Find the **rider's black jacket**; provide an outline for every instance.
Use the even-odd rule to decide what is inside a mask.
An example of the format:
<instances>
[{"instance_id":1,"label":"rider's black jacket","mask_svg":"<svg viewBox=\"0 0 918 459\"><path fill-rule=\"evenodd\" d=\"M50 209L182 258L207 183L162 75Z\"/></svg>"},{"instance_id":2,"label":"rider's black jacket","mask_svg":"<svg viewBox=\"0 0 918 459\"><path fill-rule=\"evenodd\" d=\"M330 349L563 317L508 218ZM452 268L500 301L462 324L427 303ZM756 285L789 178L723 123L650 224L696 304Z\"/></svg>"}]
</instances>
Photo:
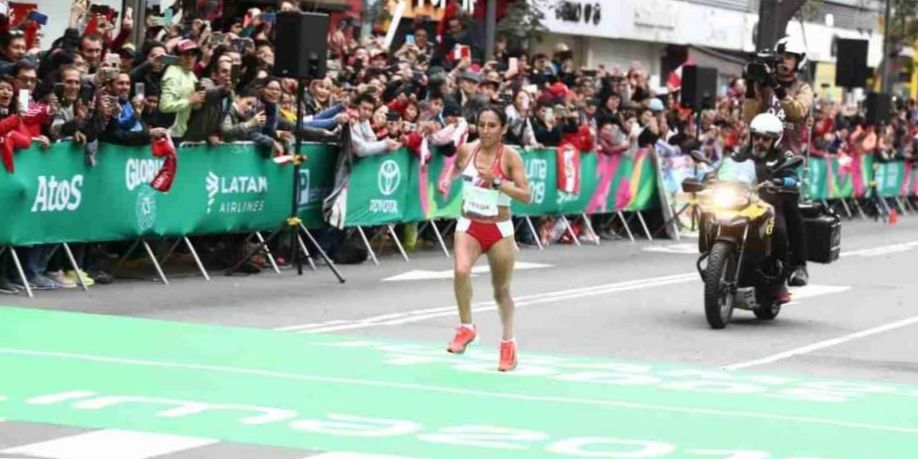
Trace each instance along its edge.
<instances>
[{"instance_id":1,"label":"rider's black jacket","mask_svg":"<svg viewBox=\"0 0 918 459\"><path fill-rule=\"evenodd\" d=\"M781 152L777 149L771 149L764 158L758 158L752 152L752 147L748 145L734 153L731 157L734 161L741 162L751 159L756 164L756 178L759 183L767 181L771 182L778 187L787 190L795 190L800 181L797 172L794 168L785 168L776 172L775 169L786 161L795 157L792 151ZM783 211L784 204L789 196L780 193L768 192L764 189L759 194L764 200L775 207L776 211ZM796 195L791 196L796 200Z\"/></svg>"}]
</instances>

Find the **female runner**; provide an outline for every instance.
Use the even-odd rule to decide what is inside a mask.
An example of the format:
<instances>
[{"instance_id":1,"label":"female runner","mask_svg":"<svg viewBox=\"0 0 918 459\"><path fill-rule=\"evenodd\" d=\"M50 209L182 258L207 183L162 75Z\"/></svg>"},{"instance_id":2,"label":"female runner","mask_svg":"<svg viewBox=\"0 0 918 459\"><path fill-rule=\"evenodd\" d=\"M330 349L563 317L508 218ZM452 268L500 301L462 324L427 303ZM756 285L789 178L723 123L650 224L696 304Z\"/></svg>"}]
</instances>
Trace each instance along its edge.
<instances>
[{"instance_id":1,"label":"female runner","mask_svg":"<svg viewBox=\"0 0 918 459\"><path fill-rule=\"evenodd\" d=\"M496 107L485 107L478 116L479 141L461 146L453 164L438 185L440 193L447 193L453 181L461 175L463 179L462 216L458 219L454 245L455 262L454 287L459 312L460 324L446 350L452 353L463 353L469 344L477 339L477 332L472 320L471 302L472 298L471 269L482 253L488 255L495 301L498 305L502 327L502 337L498 371L510 371L517 366L516 348L513 329L514 304L509 290L515 259L516 248L510 212L511 199L528 204L531 200L530 191L521 156L512 148L505 146L502 140L508 128L506 112Z\"/></svg>"}]
</instances>

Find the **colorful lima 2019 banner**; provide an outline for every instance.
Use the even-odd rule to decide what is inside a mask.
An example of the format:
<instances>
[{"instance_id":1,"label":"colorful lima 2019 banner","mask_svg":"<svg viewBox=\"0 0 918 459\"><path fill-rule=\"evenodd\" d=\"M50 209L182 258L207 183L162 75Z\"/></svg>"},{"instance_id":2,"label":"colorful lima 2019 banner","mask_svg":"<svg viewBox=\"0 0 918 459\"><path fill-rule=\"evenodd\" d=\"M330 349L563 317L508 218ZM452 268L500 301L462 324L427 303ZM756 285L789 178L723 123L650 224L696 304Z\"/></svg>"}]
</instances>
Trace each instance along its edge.
<instances>
[{"instance_id":1,"label":"colorful lima 2019 banner","mask_svg":"<svg viewBox=\"0 0 918 459\"><path fill-rule=\"evenodd\" d=\"M188 146L179 147L177 174L171 190L161 194L148 185L163 163L151 155L149 148L101 144L96 167L86 167L81 147L63 141L46 150L35 147L15 153L15 173L0 172L0 213L5 221L0 227L0 245L29 245L45 243L105 241L275 230L290 216L294 167L272 163L251 144L227 144L214 147ZM514 204L514 214L531 216L649 210L659 206L658 178L664 173L657 170L655 156L651 150L640 150L632 156L582 153L579 169L561 171L567 174L579 174L579 192L569 194L558 190L558 163L554 149L522 151L533 199L529 205ZM346 226L376 225L458 217L460 209L461 181L456 181L447 195L436 192L436 184L455 158L436 156L424 165L406 151L355 160L348 193ZM918 193L918 173L909 162L874 163L870 157L846 163L836 159L811 161L810 193L814 199L866 196L873 182L883 196L912 195ZM309 228L323 228L322 203L334 187L334 172L338 151L334 146L304 144L308 159L299 172L298 214Z\"/></svg>"}]
</instances>

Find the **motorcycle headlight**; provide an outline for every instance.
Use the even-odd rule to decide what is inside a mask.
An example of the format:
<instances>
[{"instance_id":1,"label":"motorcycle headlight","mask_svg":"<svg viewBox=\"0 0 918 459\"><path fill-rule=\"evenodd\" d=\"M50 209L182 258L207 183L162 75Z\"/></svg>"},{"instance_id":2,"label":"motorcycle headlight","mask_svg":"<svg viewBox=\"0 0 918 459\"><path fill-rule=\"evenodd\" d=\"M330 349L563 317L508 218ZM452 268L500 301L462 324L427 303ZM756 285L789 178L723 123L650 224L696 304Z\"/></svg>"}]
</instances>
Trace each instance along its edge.
<instances>
[{"instance_id":1,"label":"motorcycle headlight","mask_svg":"<svg viewBox=\"0 0 918 459\"><path fill-rule=\"evenodd\" d=\"M749 205L751 201L749 193L730 187L720 187L711 191L713 191L709 198L712 206L723 209L740 209Z\"/></svg>"}]
</instances>

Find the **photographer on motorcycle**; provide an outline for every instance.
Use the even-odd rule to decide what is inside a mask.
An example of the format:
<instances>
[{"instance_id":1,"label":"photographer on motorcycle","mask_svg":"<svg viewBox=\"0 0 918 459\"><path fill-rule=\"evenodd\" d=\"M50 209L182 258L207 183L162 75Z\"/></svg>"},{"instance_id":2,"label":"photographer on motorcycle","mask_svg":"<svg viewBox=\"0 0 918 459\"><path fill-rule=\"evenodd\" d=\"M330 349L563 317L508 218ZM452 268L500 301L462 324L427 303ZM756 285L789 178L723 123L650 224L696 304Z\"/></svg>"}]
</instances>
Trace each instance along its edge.
<instances>
[{"instance_id":1,"label":"photographer on motorcycle","mask_svg":"<svg viewBox=\"0 0 918 459\"><path fill-rule=\"evenodd\" d=\"M764 113L756 116L750 124L750 140L748 144L733 155L733 160L740 162L751 160L755 163L757 182L769 182L769 186L761 188L760 197L774 207L775 213L774 232L772 240L772 255L783 263L787 263L789 234L786 216L791 203L796 207L799 179L794 169L784 169L776 173L771 169L781 164L787 159L795 156L792 151L782 151L780 145L785 133L783 124L777 116L769 113ZM790 294L783 279L774 292L777 303L782 304L790 301ZM790 237L800 237L791 234Z\"/></svg>"},{"instance_id":2,"label":"photographer on motorcycle","mask_svg":"<svg viewBox=\"0 0 918 459\"><path fill-rule=\"evenodd\" d=\"M743 104L743 117L748 123L760 114L767 113L774 115L782 124L783 139L788 149L796 155L802 154L802 146L804 139L804 132L814 97L812 88L808 83L797 80L797 72L803 68L806 62L806 50L798 40L790 37L784 37L776 43L775 50L778 60L776 67L767 77L748 85L746 97ZM787 226L790 237L791 265L794 269L788 279L791 286L805 286L808 282L805 228L796 197L783 200Z\"/></svg>"}]
</instances>

